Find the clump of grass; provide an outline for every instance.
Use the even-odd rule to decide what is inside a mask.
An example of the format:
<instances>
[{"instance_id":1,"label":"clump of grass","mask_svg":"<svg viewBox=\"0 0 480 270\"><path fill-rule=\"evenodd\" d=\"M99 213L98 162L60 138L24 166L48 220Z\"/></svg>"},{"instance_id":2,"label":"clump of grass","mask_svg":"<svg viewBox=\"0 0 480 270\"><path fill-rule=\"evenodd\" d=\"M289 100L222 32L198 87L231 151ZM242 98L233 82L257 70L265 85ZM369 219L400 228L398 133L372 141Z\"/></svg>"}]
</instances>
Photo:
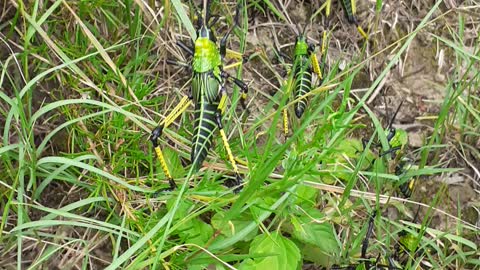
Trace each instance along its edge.
<instances>
[{"instance_id":1,"label":"clump of grass","mask_svg":"<svg viewBox=\"0 0 480 270\"><path fill-rule=\"evenodd\" d=\"M309 106L300 120L292 120L292 134L282 139L281 110L292 108L294 101L283 93L283 68L270 55L268 47L251 48L249 38L277 23L281 43L294 42L285 38L294 4L277 1L252 1L242 3L241 25L228 45L251 57L236 73L250 83L249 112L236 109L239 97L238 89L229 85L229 105L224 120L234 154L248 163L239 167L247 182L238 195L222 184L231 172L221 141L216 141L201 172L193 174L188 163L191 133L191 109L168 129L162 141L168 163L180 188L172 192L156 192L168 185L148 141L150 132L189 89L188 73L165 65L170 55L183 60L182 52L174 46L176 40L194 38L193 12L178 0L164 0L157 13L144 3L128 1L117 5L96 1L76 3L36 1L29 5L13 2L7 23L0 25L2 47L7 52L1 63L0 90L0 155L1 203L2 207L0 263L8 268L66 267L70 268L199 269L214 267L221 269L293 269L312 264L317 268L365 263L359 258L372 213L376 215L367 255L372 263L380 256L379 265L396 256L405 233L412 236L412 247L394 260L397 268L478 268L477 227L464 217L464 209L475 207L476 197L466 206L458 205L455 217L441 209L445 188L417 201L396 197L399 182L415 177L420 184L436 176L459 172L466 177L477 177L479 119L478 104L478 37L472 40L466 13L460 12L448 35L432 35L454 58L455 75L447 85L445 97L438 106L438 116L428 118L433 127L423 146L410 154L418 153L418 170L410 170L403 176L396 175L384 161L369 165L379 156L374 147L378 142L387 148L385 126L368 103L423 29L429 25L441 1L432 6L411 33L386 49L392 56L360 96L355 87L361 75L377 57L366 44L363 51L348 52L356 57L348 64L332 55L344 41L336 40L337 29L330 36L330 54L324 58L324 80L308 94ZM215 30L220 35L231 24L236 3L214 1L213 11L221 16ZM444 150L455 149L460 163L445 163ZM435 223L438 216L447 220L442 228ZM372 135L364 138L356 136L361 129ZM377 1L376 12L385 3ZM363 121L374 124L368 129ZM361 139L368 141L364 150ZM313 22L322 21L319 14ZM257 18L250 18L255 9ZM311 36L320 36L314 29Z\"/></svg>"}]
</instances>

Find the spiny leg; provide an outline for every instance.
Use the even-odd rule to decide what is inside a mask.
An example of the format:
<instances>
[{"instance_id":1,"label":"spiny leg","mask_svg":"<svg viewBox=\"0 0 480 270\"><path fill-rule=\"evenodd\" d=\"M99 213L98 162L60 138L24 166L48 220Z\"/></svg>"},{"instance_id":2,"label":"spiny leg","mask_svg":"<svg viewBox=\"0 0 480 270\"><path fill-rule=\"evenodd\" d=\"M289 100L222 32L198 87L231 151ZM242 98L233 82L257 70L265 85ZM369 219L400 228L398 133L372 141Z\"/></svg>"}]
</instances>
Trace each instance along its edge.
<instances>
[{"instance_id":1,"label":"spiny leg","mask_svg":"<svg viewBox=\"0 0 480 270\"><path fill-rule=\"evenodd\" d=\"M195 55L194 54L193 48L187 45L181 41L179 40L177 40L176 44L183 50L188 54L191 56Z\"/></svg>"},{"instance_id":2,"label":"spiny leg","mask_svg":"<svg viewBox=\"0 0 480 270\"><path fill-rule=\"evenodd\" d=\"M310 59L312 67L313 72L315 72L320 80L324 79L323 78L322 73L320 67L320 65L315 52L315 46L313 45L309 45L308 51L310 55Z\"/></svg>"},{"instance_id":3,"label":"spiny leg","mask_svg":"<svg viewBox=\"0 0 480 270\"><path fill-rule=\"evenodd\" d=\"M363 259L368 259L366 255L369 243L369 237L370 239L373 233L374 224L374 220L376 215L376 212L374 212L371 216L369 220L369 222L365 238L362 242L362 246L361 257Z\"/></svg>"},{"instance_id":4,"label":"spiny leg","mask_svg":"<svg viewBox=\"0 0 480 270\"><path fill-rule=\"evenodd\" d=\"M187 108L191 104L191 99L185 95L165 119L161 123L161 124L152 131L150 138L155 150L157 158L164 173L170 185L170 189L174 189L177 187L169 170L162 151L158 143L158 139L161 137L164 128L166 128L173 123L173 121L181 115Z\"/></svg>"},{"instance_id":5,"label":"spiny leg","mask_svg":"<svg viewBox=\"0 0 480 270\"><path fill-rule=\"evenodd\" d=\"M238 186L239 187L235 189L235 192L237 192L241 189L239 189L242 182L242 178L241 177L233 155L226 135L221 122L221 117L224 111L225 111L226 101L226 92L224 86L222 86L220 92L220 100L216 114L216 123L219 129L219 132L221 136L224 146L227 152L228 158L233 169L235 174L236 180L236 186Z\"/></svg>"},{"instance_id":6,"label":"spiny leg","mask_svg":"<svg viewBox=\"0 0 480 270\"><path fill-rule=\"evenodd\" d=\"M355 16L356 16L356 0L342 0L341 2L345 12L345 14L350 24L355 24L356 27L358 32L367 40L368 40L368 36L363 29L359 24Z\"/></svg>"},{"instance_id":7,"label":"spiny leg","mask_svg":"<svg viewBox=\"0 0 480 270\"><path fill-rule=\"evenodd\" d=\"M241 97L241 104L243 109L247 109L246 107L246 103L248 92L248 85L241 80L234 77L224 71L221 72L221 77L227 80L230 80L240 88L242 92Z\"/></svg>"}]
</instances>

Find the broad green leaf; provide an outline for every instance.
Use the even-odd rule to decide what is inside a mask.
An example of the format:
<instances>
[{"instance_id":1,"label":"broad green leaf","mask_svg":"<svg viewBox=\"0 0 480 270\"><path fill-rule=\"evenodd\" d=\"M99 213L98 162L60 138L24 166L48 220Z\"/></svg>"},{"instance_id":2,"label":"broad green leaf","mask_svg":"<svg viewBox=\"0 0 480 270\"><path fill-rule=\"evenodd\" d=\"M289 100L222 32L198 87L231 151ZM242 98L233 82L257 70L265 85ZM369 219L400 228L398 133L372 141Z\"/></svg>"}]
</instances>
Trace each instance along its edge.
<instances>
[{"instance_id":1,"label":"broad green leaf","mask_svg":"<svg viewBox=\"0 0 480 270\"><path fill-rule=\"evenodd\" d=\"M182 165L181 161L178 154L178 151L170 148L165 148L163 151L164 153L168 168L169 168L174 179L175 178L182 177L186 175L185 169Z\"/></svg>"},{"instance_id":2,"label":"broad green leaf","mask_svg":"<svg viewBox=\"0 0 480 270\"><path fill-rule=\"evenodd\" d=\"M252 242L250 249L250 254L254 260L252 261L248 260L247 263L241 265L238 269L263 269L290 270L298 269L299 265L300 267L301 255L299 249L294 243L277 232L275 232L269 235L266 234L257 236Z\"/></svg>"},{"instance_id":3,"label":"broad green leaf","mask_svg":"<svg viewBox=\"0 0 480 270\"><path fill-rule=\"evenodd\" d=\"M199 219L193 219L183 226L182 226L177 230L182 242L183 243L192 244L196 244L200 246L204 246L213 235L213 228Z\"/></svg>"},{"instance_id":4,"label":"broad green leaf","mask_svg":"<svg viewBox=\"0 0 480 270\"><path fill-rule=\"evenodd\" d=\"M220 230L223 235L227 237L232 237L238 232L246 228L251 223L253 219L252 215L246 212L243 213L238 217L225 223L225 216L223 212L217 212L213 217L211 221L212 225L216 230ZM243 239L243 241L249 241L255 237L258 232L258 228L248 233Z\"/></svg>"},{"instance_id":5,"label":"broad green leaf","mask_svg":"<svg viewBox=\"0 0 480 270\"><path fill-rule=\"evenodd\" d=\"M180 219L184 217L189 216L188 215L194 204L191 201L187 200L181 200L176 209L174 217L174 220ZM171 197L167 202L167 210L172 211L175 205L175 203L176 197Z\"/></svg>"},{"instance_id":6,"label":"broad green leaf","mask_svg":"<svg viewBox=\"0 0 480 270\"><path fill-rule=\"evenodd\" d=\"M319 247L323 254L317 254L320 256L327 254L333 256L339 254L339 247L335 232L333 226L327 222L323 223L319 223L317 221L305 216L303 216L298 218L292 217L292 223L294 226L293 236L297 239L303 243L313 245Z\"/></svg>"}]
</instances>

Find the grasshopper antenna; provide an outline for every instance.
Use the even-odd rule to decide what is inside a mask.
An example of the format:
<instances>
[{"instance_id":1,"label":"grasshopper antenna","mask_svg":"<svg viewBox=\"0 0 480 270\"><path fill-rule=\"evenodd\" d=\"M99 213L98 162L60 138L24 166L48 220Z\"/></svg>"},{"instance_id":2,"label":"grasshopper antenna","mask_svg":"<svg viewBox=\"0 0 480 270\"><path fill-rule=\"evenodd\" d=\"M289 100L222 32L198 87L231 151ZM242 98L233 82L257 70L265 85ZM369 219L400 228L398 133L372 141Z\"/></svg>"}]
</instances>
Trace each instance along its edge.
<instances>
[{"instance_id":1,"label":"grasshopper antenna","mask_svg":"<svg viewBox=\"0 0 480 270\"><path fill-rule=\"evenodd\" d=\"M386 96L386 90L384 90L383 93L383 98L385 106L386 120L387 118L390 123L391 119L389 115L389 111L388 104ZM389 129L390 128L387 124L387 128Z\"/></svg>"},{"instance_id":2,"label":"grasshopper antenna","mask_svg":"<svg viewBox=\"0 0 480 270\"><path fill-rule=\"evenodd\" d=\"M204 7L205 15L203 19L203 25L207 25L208 20L209 22L210 16L211 0L204 0Z\"/></svg>"},{"instance_id":3,"label":"grasshopper antenna","mask_svg":"<svg viewBox=\"0 0 480 270\"><path fill-rule=\"evenodd\" d=\"M404 100L405 99L403 99L398 106L388 125L388 129L391 130L393 125L393 123L399 111L403 104Z\"/></svg>"}]
</instances>

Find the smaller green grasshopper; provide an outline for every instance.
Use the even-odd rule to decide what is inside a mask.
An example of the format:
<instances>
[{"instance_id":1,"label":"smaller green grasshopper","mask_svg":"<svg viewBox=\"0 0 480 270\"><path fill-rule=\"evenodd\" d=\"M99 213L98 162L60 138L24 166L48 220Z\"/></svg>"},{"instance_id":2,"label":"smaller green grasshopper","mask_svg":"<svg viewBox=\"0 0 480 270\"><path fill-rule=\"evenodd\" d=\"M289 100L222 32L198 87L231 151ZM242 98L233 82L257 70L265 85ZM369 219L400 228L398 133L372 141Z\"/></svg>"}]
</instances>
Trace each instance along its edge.
<instances>
[{"instance_id":1,"label":"smaller green grasshopper","mask_svg":"<svg viewBox=\"0 0 480 270\"><path fill-rule=\"evenodd\" d=\"M393 127L393 124L399 111L402 106L404 101L402 100L389 122L388 126L384 131L389 147L387 151L381 153L379 157L389 156L389 172L395 172L395 175L402 179L409 170L414 168L414 165L412 164L412 160L405 156L406 149L408 145L408 134L405 130L401 129L397 129ZM415 184L415 179L411 178L404 183L399 186L399 188L404 197L407 198L412 195ZM364 150L366 148L367 140L362 141ZM374 145L377 147L381 146L379 143ZM376 161L373 159L372 163Z\"/></svg>"},{"instance_id":2,"label":"smaller green grasshopper","mask_svg":"<svg viewBox=\"0 0 480 270\"><path fill-rule=\"evenodd\" d=\"M389 167L390 171L394 171L396 176L404 176L408 170L413 169L412 160L405 156L405 151L408 144L408 134L405 130L393 128L393 123L399 111L403 104L404 100L402 100L398 106L387 127L385 131L386 137L388 141L389 145L389 150L381 154L381 156L387 155L391 155L392 159L392 163ZM400 185L400 190L406 198L411 197L415 183L415 179L411 178L406 182ZM394 170L393 170L392 166L394 166Z\"/></svg>"},{"instance_id":3,"label":"smaller green grasshopper","mask_svg":"<svg viewBox=\"0 0 480 270\"><path fill-rule=\"evenodd\" d=\"M395 248L394 259L400 262L406 262L409 258L416 257L423 257L419 254L425 253L427 251L419 247L419 238L423 236L415 227L410 231L404 230L400 231L399 236L398 243L395 244ZM421 206L418 206L417 210L412 222L412 223L418 224L418 217Z\"/></svg>"},{"instance_id":4,"label":"smaller green grasshopper","mask_svg":"<svg viewBox=\"0 0 480 270\"><path fill-rule=\"evenodd\" d=\"M304 29L301 33L297 35L294 47L293 58L283 54L277 49L280 58L283 56L292 63L292 67L289 72L288 77L289 78L284 85L285 94L289 95L293 91L293 98L297 101L295 104L295 114L297 118L301 118L306 108L307 104L305 96L307 94L312 90L312 73L316 74L321 81L322 77L322 74L319 62L315 52L315 45L309 43L305 34L306 24ZM288 111L286 107L283 111L283 119L284 135L288 136L289 131L288 116ZM322 45L322 56L325 50Z\"/></svg>"}]
</instances>

